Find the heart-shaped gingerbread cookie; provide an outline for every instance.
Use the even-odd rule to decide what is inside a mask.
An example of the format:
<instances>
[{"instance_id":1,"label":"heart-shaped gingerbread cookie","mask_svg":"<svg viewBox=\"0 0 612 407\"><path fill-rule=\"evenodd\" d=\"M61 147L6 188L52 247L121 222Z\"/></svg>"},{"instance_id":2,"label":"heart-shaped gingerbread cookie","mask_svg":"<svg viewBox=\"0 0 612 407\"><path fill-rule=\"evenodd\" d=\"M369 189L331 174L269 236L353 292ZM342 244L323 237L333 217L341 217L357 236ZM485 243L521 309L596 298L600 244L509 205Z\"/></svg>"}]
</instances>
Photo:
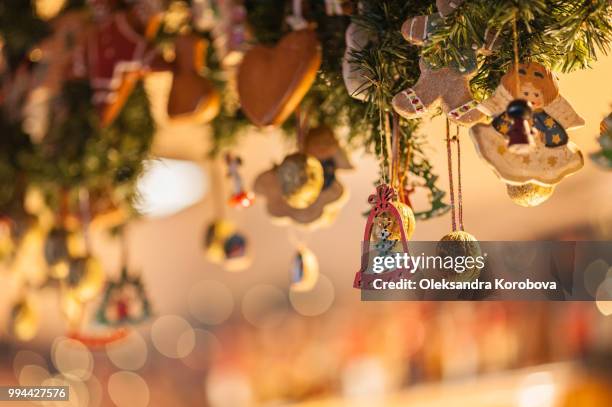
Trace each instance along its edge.
<instances>
[{"instance_id":1,"label":"heart-shaped gingerbread cookie","mask_svg":"<svg viewBox=\"0 0 612 407\"><path fill-rule=\"evenodd\" d=\"M315 32L309 29L290 32L273 48L258 45L249 50L244 57L238 72L238 90L242 108L247 117L257 126L280 125L297 106L312 85L321 62L321 48Z\"/></svg>"}]
</instances>

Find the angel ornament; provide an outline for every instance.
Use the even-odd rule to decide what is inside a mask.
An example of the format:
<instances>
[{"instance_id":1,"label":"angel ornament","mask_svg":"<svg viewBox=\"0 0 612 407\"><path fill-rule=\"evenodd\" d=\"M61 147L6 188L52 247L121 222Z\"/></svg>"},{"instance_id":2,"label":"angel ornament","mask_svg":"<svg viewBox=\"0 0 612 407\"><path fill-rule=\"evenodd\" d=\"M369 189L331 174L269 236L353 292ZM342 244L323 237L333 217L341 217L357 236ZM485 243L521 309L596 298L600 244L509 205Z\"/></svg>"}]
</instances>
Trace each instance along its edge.
<instances>
[{"instance_id":1,"label":"angel ornament","mask_svg":"<svg viewBox=\"0 0 612 407\"><path fill-rule=\"evenodd\" d=\"M508 184L508 193L514 201L523 206L535 206L547 199L552 193L554 186L566 177L580 170L584 164L582 154L577 146L569 140L567 131L584 125L584 121L559 92L557 79L549 69L535 62L529 62L512 68L502 77L501 84L490 98L480 104L479 109L493 118L492 123L475 125L470 131L472 139L481 158L485 160L501 180ZM531 194L533 199L524 199L516 195Z\"/></svg>"}]
</instances>

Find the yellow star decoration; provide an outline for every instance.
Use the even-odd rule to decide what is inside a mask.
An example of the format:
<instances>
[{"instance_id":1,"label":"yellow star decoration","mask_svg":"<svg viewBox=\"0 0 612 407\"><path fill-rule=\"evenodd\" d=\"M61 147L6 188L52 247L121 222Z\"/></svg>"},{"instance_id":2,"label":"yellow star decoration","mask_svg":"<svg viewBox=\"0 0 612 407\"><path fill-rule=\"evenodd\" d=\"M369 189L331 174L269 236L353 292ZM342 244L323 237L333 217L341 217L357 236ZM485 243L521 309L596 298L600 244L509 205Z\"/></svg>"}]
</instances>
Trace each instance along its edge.
<instances>
[{"instance_id":1,"label":"yellow star decoration","mask_svg":"<svg viewBox=\"0 0 612 407\"><path fill-rule=\"evenodd\" d=\"M551 167L555 166L557 162L557 158L555 157L549 157L548 159L548 163Z\"/></svg>"},{"instance_id":2,"label":"yellow star decoration","mask_svg":"<svg viewBox=\"0 0 612 407\"><path fill-rule=\"evenodd\" d=\"M550 128L554 126L555 122L553 118L549 116L546 120L545 118L544 124L549 128Z\"/></svg>"},{"instance_id":3,"label":"yellow star decoration","mask_svg":"<svg viewBox=\"0 0 612 407\"><path fill-rule=\"evenodd\" d=\"M499 128L500 133L505 134L509 131L509 127L507 123L502 123Z\"/></svg>"},{"instance_id":4,"label":"yellow star decoration","mask_svg":"<svg viewBox=\"0 0 612 407\"><path fill-rule=\"evenodd\" d=\"M501 155L503 155L506 151L507 150L505 146L501 145L500 145L497 150L497 152Z\"/></svg>"},{"instance_id":5,"label":"yellow star decoration","mask_svg":"<svg viewBox=\"0 0 612 407\"><path fill-rule=\"evenodd\" d=\"M561 138L559 134L557 133L558 134L554 134L552 138L552 142L555 144L559 144L561 142Z\"/></svg>"}]
</instances>

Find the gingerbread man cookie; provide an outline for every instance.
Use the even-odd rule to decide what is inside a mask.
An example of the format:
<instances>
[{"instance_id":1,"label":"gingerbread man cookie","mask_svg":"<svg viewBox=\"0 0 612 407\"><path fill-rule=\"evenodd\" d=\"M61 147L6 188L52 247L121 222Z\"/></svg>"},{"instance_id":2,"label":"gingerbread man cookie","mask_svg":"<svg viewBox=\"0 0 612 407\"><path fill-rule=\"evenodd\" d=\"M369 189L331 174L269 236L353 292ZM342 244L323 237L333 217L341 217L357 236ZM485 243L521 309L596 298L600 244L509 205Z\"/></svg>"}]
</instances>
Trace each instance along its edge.
<instances>
[{"instance_id":1,"label":"gingerbread man cookie","mask_svg":"<svg viewBox=\"0 0 612 407\"><path fill-rule=\"evenodd\" d=\"M421 117L435 111L435 107L440 106L449 119L460 124L468 126L483 120L485 116L476 109L478 103L473 99L470 87L470 81L477 72L476 53L471 47L466 47L463 60L444 67L434 66L428 63L422 55L419 64L421 74L419 79L414 87L406 89L395 96L392 101L393 108L399 114L406 118L411 119ZM463 1L448 1L438 0L436 4L438 8L438 14L410 18L402 25L402 34L409 43L420 46L425 45L430 37L443 22L444 17L452 13ZM488 49L492 47L491 43L484 45L481 49Z\"/></svg>"},{"instance_id":2,"label":"gingerbread man cookie","mask_svg":"<svg viewBox=\"0 0 612 407\"><path fill-rule=\"evenodd\" d=\"M470 132L478 152L504 182L513 185L520 185L528 182L544 186L553 186L565 177L578 171L583 165L583 157L578 147L568 139L566 130L582 126L585 122L559 93L557 80L550 70L539 64L533 63L519 64L518 71L513 68L502 78L500 85L491 97L480 105L479 109L494 117L491 124L479 124L473 127ZM520 148L509 148L510 142L508 133L513 125L506 108L511 100L524 99L532 105L533 111L529 120L532 128L532 136L522 144Z\"/></svg>"}]
</instances>

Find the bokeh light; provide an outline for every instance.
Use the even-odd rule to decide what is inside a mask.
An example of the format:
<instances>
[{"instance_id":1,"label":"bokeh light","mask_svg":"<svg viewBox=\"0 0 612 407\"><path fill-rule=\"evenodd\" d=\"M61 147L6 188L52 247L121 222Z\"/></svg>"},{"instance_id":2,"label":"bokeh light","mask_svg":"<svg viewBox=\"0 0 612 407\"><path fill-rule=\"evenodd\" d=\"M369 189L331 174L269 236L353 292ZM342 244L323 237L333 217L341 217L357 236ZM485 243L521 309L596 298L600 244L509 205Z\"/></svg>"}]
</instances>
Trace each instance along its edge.
<instances>
[{"instance_id":1,"label":"bokeh light","mask_svg":"<svg viewBox=\"0 0 612 407\"><path fill-rule=\"evenodd\" d=\"M118 407L144 407L149 405L150 395L149 387L144 379L136 373L125 371L121 371L111 375L108 380L108 393L113 403Z\"/></svg>"},{"instance_id":2,"label":"bokeh light","mask_svg":"<svg viewBox=\"0 0 612 407\"><path fill-rule=\"evenodd\" d=\"M222 283L212 280L203 280L194 285L189 293L188 298L189 309L192 315L202 323L212 325L219 324L227 320L233 311L234 301L231 291Z\"/></svg>"},{"instance_id":3,"label":"bokeh light","mask_svg":"<svg viewBox=\"0 0 612 407\"><path fill-rule=\"evenodd\" d=\"M53 363L58 370L65 376L72 379L83 380L87 380L91 375L94 363L92 354L86 346L80 342L75 340L63 337L58 337L53 343L51 352Z\"/></svg>"},{"instance_id":4,"label":"bokeh light","mask_svg":"<svg viewBox=\"0 0 612 407\"><path fill-rule=\"evenodd\" d=\"M305 316L314 316L321 315L329 309L333 303L335 296L335 289L333 284L328 277L324 275L320 275L318 280L314 287L309 291L304 292L294 291L290 291L289 296L292 305L296 312Z\"/></svg>"},{"instance_id":5,"label":"bokeh light","mask_svg":"<svg viewBox=\"0 0 612 407\"><path fill-rule=\"evenodd\" d=\"M275 286L270 285L260 284L252 287L246 292L242 300L242 312L245 319L252 324L256 326L260 326L269 321L267 317L272 314L278 317L286 314L288 306L287 298L284 292ZM280 323L282 318L276 319Z\"/></svg>"},{"instance_id":6,"label":"bokeh light","mask_svg":"<svg viewBox=\"0 0 612 407\"><path fill-rule=\"evenodd\" d=\"M148 348L146 342L138 332L134 330L129 333L128 336L117 342L110 343L106 347L106 353L111 362L120 369L125 370L137 370L143 367L147 360L148 352Z\"/></svg>"},{"instance_id":7,"label":"bokeh light","mask_svg":"<svg viewBox=\"0 0 612 407\"><path fill-rule=\"evenodd\" d=\"M28 365L33 365L42 367L46 370L48 367L46 360L39 354L35 352L27 350L19 350L15 355L13 362L13 370L16 377L19 377L22 368Z\"/></svg>"},{"instance_id":8,"label":"bokeh light","mask_svg":"<svg viewBox=\"0 0 612 407\"><path fill-rule=\"evenodd\" d=\"M156 349L165 356L171 358L182 358L186 356L192 351L195 344L195 334L193 329L189 323L184 319L178 316L172 315L160 316L153 324L151 330L151 338Z\"/></svg>"},{"instance_id":9,"label":"bokeh light","mask_svg":"<svg viewBox=\"0 0 612 407\"><path fill-rule=\"evenodd\" d=\"M228 369L218 369L212 371L206 378L204 383L209 404L212 407L225 407L229 406L236 407L245 407L253 405L253 397L251 384L246 376L238 370Z\"/></svg>"},{"instance_id":10,"label":"bokeh light","mask_svg":"<svg viewBox=\"0 0 612 407\"><path fill-rule=\"evenodd\" d=\"M21 386L37 386L42 384L45 380L49 378L50 374L45 368L38 365L26 365L21 368L18 377L18 381Z\"/></svg>"},{"instance_id":11,"label":"bokeh light","mask_svg":"<svg viewBox=\"0 0 612 407\"><path fill-rule=\"evenodd\" d=\"M181 359L185 365L194 370L203 371L207 371L221 348L221 344L217 337L211 332L201 329L194 329L195 337L195 346L190 354Z\"/></svg>"}]
</instances>

